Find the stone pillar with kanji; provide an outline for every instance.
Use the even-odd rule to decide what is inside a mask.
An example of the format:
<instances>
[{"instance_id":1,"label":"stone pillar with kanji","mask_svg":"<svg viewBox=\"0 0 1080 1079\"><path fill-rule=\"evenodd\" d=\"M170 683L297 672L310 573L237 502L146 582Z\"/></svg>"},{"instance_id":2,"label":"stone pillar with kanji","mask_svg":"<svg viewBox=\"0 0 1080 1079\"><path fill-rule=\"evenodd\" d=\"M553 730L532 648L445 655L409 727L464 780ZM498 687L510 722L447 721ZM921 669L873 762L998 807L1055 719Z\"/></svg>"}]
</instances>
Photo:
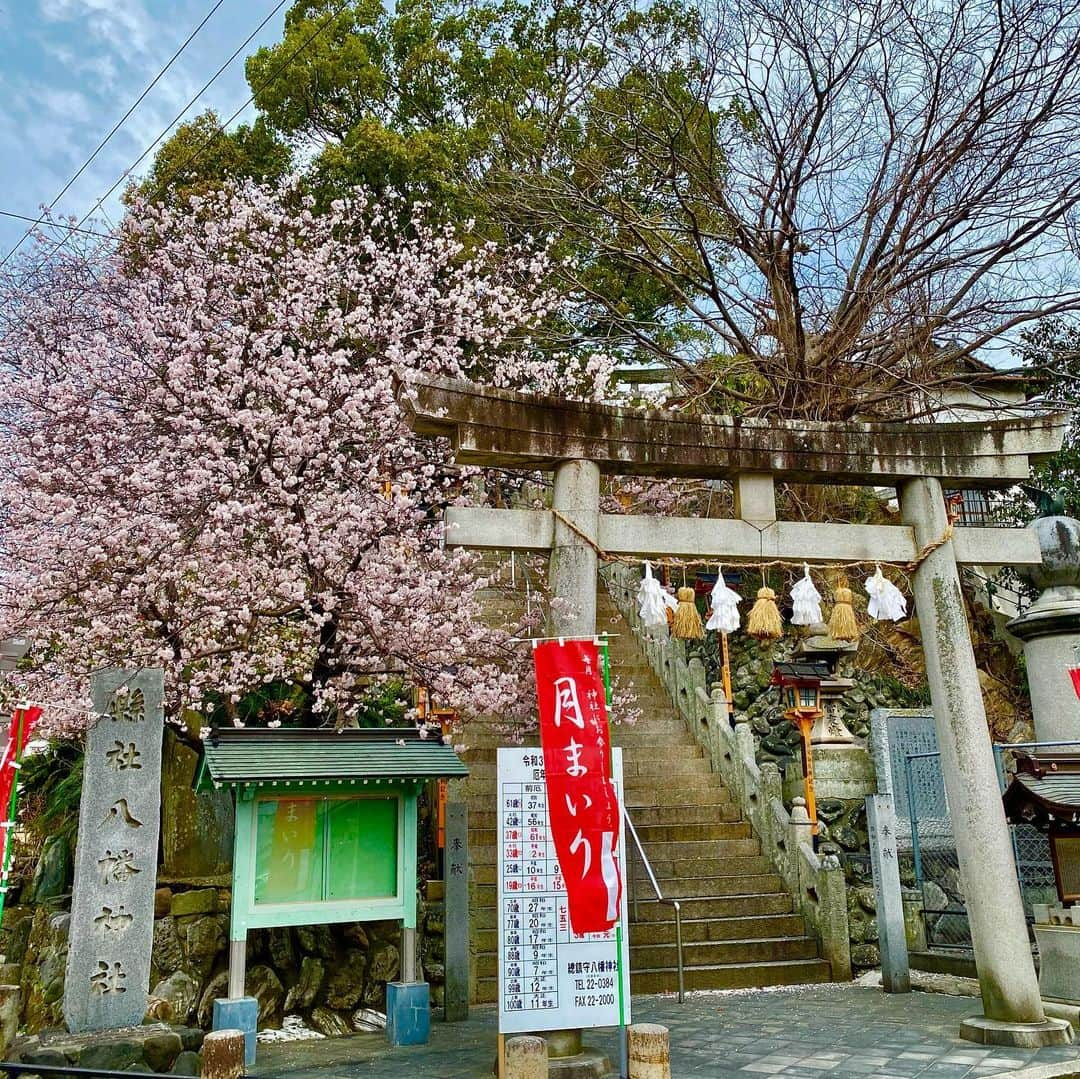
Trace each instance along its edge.
<instances>
[{"instance_id":1,"label":"stone pillar with kanji","mask_svg":"<svg viewBox=\"0 0 1080 1079\"><path fill-rule=\"evenodd\" d=\"M87 734L64 997L64 1017L71 1033L133 1026L143 1022L149 992L159 831L161 752L163 729L163 672L159 669L126 670L112 669L95 674L92 687L93 722Z\"/></svg>"}]
</instances>

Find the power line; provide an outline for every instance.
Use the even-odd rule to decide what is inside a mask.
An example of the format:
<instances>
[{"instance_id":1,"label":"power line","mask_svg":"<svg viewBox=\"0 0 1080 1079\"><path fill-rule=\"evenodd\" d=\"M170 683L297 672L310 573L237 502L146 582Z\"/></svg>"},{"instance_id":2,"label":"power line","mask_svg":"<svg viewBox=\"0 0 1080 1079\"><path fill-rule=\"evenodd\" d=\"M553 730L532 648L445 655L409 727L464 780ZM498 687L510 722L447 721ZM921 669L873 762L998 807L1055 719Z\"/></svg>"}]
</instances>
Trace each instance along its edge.
<instances>
[{"instance_id":1,"label":"power line","mask_svg":"<svg viewBox=\"0 0 1080 1079\"><path fill-rule=\"evenodd\" d=\"M263 28L290 0L279 0L255 28L167 125L150 143L139 156L81 218L78 225L83 226L115 190L154 149L161 140L183 117L187 112L232 63ZM51 258L66 242L67 236L54 246L43 258ZM230 119L228 123L253 100L253 94ZM185 159L180 167L186 164L189 159ZM219 131L225 130L219 123Z\"/></svg>"},{"instance_id":2,"label":"power line","mask_svg":"<svg viewBox=\"0 0 1080 1079\"><path fill-rule=\"evenodd\" d=\"M225 130L254 100L255 92L270 79L269 75L223 123L218 121L216 134L208 139L191 154L178 164L169 176L159 181L155 190L158 194L162 193L167 184L179 174L182 169L199 157L204 150L208 148L217 134L225 134ZM318 37L331 27L334 21L352 0L342 0L325 21L276 67L271 74L276 74L282 70Z\"/></svg>"},{"instance_id":3,"label":"power line","mask_svg":"<svg viewBox=\"0 0 1080 1079\"><path fill-rule=\"evenodd\" d=\"M49 205L56 205L83 173L94 161L102 150L165 74L222 5L225 0L218 0L210 10L190 33L132 104L53 199ZM33 231L34 227L41 224L48 215L44 210L0 261L0 271Z\"/></svg>"},{"instance_id":4,"label":"power line","mask_svg":"<svg viewBox=\"0 0 1080 1079\"><path fill-rule=\"evenodd\" d=\"M51 220L47 222L48 227L65 230L104 239L114 239L112 235L77 226ZM4 217L31 223L31 227L24 236L30 235L35 227L47 221L45 215L35 218L25 215L0 209L0 217ZM4 262L0 262L0 269L3 269Z\"/></svg>"}]
</instances>

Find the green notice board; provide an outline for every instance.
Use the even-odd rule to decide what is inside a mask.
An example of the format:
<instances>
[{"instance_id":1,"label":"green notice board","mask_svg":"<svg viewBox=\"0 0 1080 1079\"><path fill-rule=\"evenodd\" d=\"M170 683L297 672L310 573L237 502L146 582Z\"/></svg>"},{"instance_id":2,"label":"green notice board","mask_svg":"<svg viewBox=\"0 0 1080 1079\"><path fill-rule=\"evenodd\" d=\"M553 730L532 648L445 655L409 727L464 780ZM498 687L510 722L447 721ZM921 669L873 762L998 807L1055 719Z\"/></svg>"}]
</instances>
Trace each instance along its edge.
<instances>
[{"instance_id":1,"label":"green notice board","mask_svg":"<svg viewBox=\"0 0 1080 1079\"><path fill-rule=\"evenodd\" d=\"M416 786L363 794L345 793L339 788L303 792L279 787L250 790L238 799L234 878L233 931L259 927L373 919L404 919L406 926L415 924Z\"/></svg>"}]
</instances>

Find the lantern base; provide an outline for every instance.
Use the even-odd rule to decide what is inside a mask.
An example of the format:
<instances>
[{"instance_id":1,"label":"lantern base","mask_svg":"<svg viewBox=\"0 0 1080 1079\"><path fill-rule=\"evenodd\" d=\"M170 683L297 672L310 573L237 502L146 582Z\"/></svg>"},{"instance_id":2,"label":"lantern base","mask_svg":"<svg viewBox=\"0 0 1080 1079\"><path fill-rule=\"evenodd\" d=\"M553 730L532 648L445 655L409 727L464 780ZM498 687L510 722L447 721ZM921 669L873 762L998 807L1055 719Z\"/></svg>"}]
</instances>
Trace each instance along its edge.
<instances>
[{"instance_id":1,"label":"lantern base","mask_svg":"<svg viewBox=\"0 0 1080 1079\"><path fill-rule=\"evenodd\" d=\"M1040 1023L1021 1023L993 1020L980 1015L967 1018L962 1022L959 1034L962 1039L981 1044L1033 1048L1071 1044L1073 1040L1072 1026L1065 1019L1047 1019Z\"/></svg>"},{"instance_id":2,"label":"lantern base","mask_svg":"<svg viewBox=\"0 0 1080 1079\"><path fill-rule=\"evenodd\" d=\"M812 746L814 766L815 788L818 803L827 800L862 800L866 794L874 792L876 784L873 763L867 750L857 745L825 745ZM801 764L794 760L785 767L783 793L786 802L790 803L792 798L803 793L803 780Z\"/></svg>"}]
</instances>

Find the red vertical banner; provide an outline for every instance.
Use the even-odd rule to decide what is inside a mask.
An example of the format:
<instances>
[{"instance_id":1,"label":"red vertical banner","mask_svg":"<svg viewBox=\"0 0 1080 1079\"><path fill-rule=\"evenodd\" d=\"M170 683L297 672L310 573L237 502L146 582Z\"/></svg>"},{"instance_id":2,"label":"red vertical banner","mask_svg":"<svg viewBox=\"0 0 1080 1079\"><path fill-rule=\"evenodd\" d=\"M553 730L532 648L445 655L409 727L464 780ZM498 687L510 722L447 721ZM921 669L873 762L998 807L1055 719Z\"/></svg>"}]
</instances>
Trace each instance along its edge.
<instances>
[{"instance_id":1,"label":"red vertical banner","mask_svg":"<svg viewBox=\"0 0 1080 1079\"><path fill-rule=\"evenodd\" d=\"M611 751L602 667L597 646L593 641L570 640L543 642L534 651L542 747L544 756L548 808L552 836L565 882L571 926L576 934L606 932L618 921L622 883L618 857L620 812L611 775Z\"/></svg>"},{"instance_id":2,"label":"red vertical banner","mask_svg":"<svg viewBox=\"0 0 1080 1079\"><path fill-rule=\"evenodd\" d=\"M7 741L0 759L0 805L3 815L0 819L6 820L13 807L11 796L15 783L17 766L31 737L34 726L42 714L42 708L27 706L16 709L9 726Z\"/></svg>"}]
</instances>

